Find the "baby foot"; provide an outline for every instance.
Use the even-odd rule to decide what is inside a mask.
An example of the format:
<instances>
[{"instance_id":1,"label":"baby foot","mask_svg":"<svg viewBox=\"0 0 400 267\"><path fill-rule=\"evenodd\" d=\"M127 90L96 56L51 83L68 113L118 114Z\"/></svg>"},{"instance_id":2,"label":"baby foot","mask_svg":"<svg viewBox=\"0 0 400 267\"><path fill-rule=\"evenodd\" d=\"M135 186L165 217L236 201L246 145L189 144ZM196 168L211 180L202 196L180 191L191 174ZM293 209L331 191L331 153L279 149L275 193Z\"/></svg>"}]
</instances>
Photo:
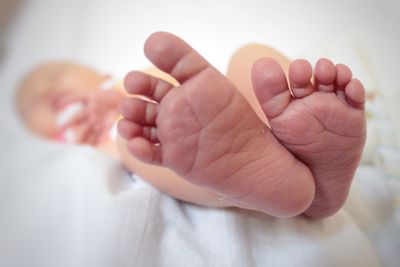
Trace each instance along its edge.
<instances>
[{"instance_id":1,"label":"baby foot","mask_svg":"<svg viewBox=\"0 0 400 267\"><path fill-rule=\"evenodd\" d=\"M303 212L310 204L314 196L314 182L309 168L299 161L279 143L266 126L257 116L246 100L230 82L185 42L173 35L161 32L151 35L145 45L145 54L154 65L168 73L179 82L180 86L175 87L164 80L138 72L129 73L125 80L126 90L132 94L139 94L152 100L147 102L142 98L131 98L126 100L120 108L125 118L118 125L121 136L126 139L128 148L132 155L145 162L168 167L182 177L195 184L205 187L218 194L224 199L237 206L261 211L276 216L293 216Z\"/></svg>"},{"instance_id":2,"label":"baby foot","mask_svg":"<svg viewBox=\"0 0 400 267\"><path fill-rule=\"evenodd\" d=\"M328 216L337 211L343 204L347 196L353 175L359 162L366 138L366 121L364 115L364 108L365 94L362 84L357 80L352 78L352 73L348 67L341 64L335 65L327 59L320 59L315 66L314 77L314 83L310 82L312 74L312 68L309 62L302 60L293 61L289 69L289 83L293 96L291 95L284 72L278 63L272 59L265 58L255 63L252 72L253 86L258 99L268 119L272 131L282 144L299 159L309 166L315 179L316 193L315 198L305 214L316 218Z\"/></svg>"}]
</instances>

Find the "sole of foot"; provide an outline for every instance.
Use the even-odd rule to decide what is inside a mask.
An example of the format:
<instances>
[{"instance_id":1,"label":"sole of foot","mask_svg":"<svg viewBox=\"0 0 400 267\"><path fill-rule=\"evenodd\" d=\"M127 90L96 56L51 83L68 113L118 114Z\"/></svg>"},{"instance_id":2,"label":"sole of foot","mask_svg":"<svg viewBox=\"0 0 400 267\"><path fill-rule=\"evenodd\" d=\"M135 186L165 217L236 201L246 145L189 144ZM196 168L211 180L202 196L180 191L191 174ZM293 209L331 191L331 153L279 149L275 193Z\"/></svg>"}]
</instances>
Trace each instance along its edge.
<instances>
[{"instance_id":1,"label":"sole of foot","mask_svg":"<svg viewBox=\"0 0 400 267\"><path fill-rule=\"evenodd\" d=\"M185 179L218 194L222 198L236 206L259 211L275 216L285 217L298 215L308 208L314 196L314 182L310 170L283 146L279 142L264 123L258 117L246 100L229 80L208 63L202 56L180 38L166 32L158 32L150 36L146 42L144 50L147 57L156 67L168 73L180 83L176 87L164 80L139 72L131 72L126 76L125 85L127 93L144 96L140 98L128 98L122 103L121 110L124 117L118 124L119 132L127 141L127 147L133 156L147 163L164 166L169 168Z\"/></svg>"},{"instance_id":2,"label":"sole of foot","mask_svg":"<svg viewBox=\"0 0 400 267\"><path fill-rule=\"evenodd\" d=\"M309 167L314 177L316 188L316 195L311 205L304 214L311 217L319 218L328 216L336 212L344 203L348 193L352 179L359 162L366 139L366 122L364 113L365 91L359 80L352 78L352 72L347 66L340 64L334 65L329 59L319 59L313 71L311 64L305 60L296 60L290 64L288 78L287 78L281 67L274 59L264 58L256 62L252 70L252 79L255 92L261 106L270 123L271 131L284 146Z\"/></svg>"}]
</instances>

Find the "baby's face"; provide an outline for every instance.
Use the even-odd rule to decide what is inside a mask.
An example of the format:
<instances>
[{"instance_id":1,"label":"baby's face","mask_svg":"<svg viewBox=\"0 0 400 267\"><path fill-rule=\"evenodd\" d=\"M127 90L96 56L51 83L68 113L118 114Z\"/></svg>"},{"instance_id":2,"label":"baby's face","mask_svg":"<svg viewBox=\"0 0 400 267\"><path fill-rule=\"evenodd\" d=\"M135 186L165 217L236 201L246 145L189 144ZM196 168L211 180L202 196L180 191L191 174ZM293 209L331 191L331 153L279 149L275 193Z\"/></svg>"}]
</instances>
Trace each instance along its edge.
<instances>
[{"instance_id":1,"label":"baby's face","mask_svg":"<svg viewBox=\"0 0 400 267\"><path fill-rule=\"evenodd\" d=\"M91 92L99 89L99 85L104 81L105 77L88 68L78 65L59 66L50 64L39 67L33 71L25 81L21 92L18 97L18 101L19 109L26 125L31 130L42 137L49 138L53 138L59 134L62 130L58 118L59 112L65 109L67 105L71 104L69 100L73 100L75 97L82 96Z\"/></svg>"}]
</instances>

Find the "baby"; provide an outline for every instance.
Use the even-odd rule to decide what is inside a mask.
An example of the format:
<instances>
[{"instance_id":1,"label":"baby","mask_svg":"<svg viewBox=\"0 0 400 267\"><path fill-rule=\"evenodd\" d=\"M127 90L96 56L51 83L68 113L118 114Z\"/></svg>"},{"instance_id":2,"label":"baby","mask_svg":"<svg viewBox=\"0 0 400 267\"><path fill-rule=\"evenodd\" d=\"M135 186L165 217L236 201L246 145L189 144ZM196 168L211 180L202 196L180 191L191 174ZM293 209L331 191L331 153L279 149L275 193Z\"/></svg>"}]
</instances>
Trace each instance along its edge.
<instances>
[{"instance_id":1,"label":"baby","mask_svg":"<svg viewBox=\"0 0 400 267\"><path fill-rule=\"evenodd\" d=\"M102 89L107 78L81 66L74 68L80 73L60 71L55 74L36 77L31 73L22 85L17 98L20 113L29 129L45 137L59 140L59 133L71 128L79 133L73 141L93 145L120 157L127 168L161 190L179 199L197 204L215 207L237 207L260 211L273 216L286 217L302 214L312 218L322 218L334 214L344 203L365 143L366 131L364 112L365 92L360 82L352 77L351 69L341 64L335 65L327 59L320 59L314 68L305 60L297 60L291 63L283 56L268 47L256 45L247 46L238 51L232 59L226 77L221 74L185 42L172 34L160 32L150 36L145 45L145 54L154 65L169 75L154 70L147 72L132 72L127 75L124 82L128 98L122 91L120 86L114 85L107 90ZM57 123L57 113L66 109L72 102L81 106L66 122ZM124 140L110 138L111 123L117 119L117 108L118 104L124 118L118 122L118 131ZM43 79L49 86L40 85Z\"/></svg>"},{"instance_id":2,"label":"baby","mask_svg":"<svg viewBox=\"0 0 400 267\"><path fill-rule=\"evenodd\" d=\"M78 64L67 62L54 62L40 65L25 77L17 93L17 107L23 121L30 130L39 135L59 142L89 144L95 146L100 146L110 141L108 131L118 115L117 108L123 96L122 92L114 89L115 85L110 82L110 76L100 75L95 71L87 67Z\"/></svg>"}]
</instances>

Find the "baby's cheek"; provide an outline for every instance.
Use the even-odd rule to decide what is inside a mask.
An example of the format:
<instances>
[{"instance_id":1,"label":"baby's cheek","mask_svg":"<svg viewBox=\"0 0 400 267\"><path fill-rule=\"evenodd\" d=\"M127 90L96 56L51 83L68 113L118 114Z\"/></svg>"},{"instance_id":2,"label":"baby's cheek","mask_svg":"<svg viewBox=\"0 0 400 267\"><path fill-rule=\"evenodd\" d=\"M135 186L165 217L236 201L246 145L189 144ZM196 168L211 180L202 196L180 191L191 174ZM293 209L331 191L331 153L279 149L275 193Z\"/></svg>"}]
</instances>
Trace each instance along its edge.
<instances>
[{"instance_id":1,"label":"baby's cheek","mask_svg":"<svg viewBox=\"0 0 400 267\"><path fill-rule=\"evenodd\" d=\"M29 129L37 134L42 137L46 138L50 138L55 135L58 131L58 129L55 123L55 118L53 114L48 110L44 108L37 108L36 110L32 111L29 115L27 123L28 129Z\"/></svg>"}]
</instances>

